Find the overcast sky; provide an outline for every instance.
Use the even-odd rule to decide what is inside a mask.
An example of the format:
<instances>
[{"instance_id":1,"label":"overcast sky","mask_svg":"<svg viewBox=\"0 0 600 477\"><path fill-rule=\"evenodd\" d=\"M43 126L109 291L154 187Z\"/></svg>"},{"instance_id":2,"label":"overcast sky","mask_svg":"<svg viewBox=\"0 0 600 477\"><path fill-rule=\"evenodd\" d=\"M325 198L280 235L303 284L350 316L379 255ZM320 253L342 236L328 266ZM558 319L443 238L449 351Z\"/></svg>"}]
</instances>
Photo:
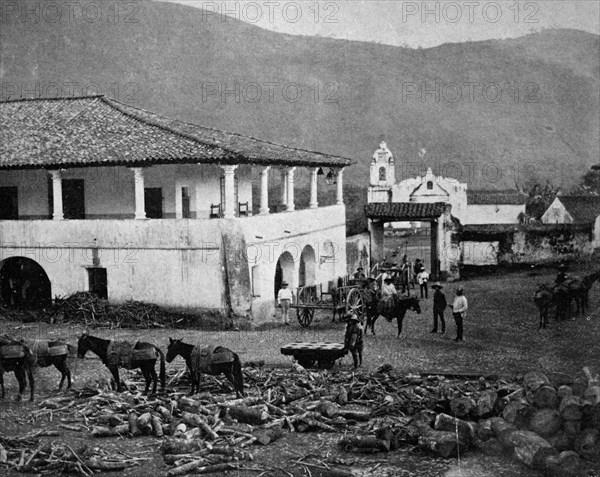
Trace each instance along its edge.
<instances>
[{"instance_id":1,"label":"overcast sky","mask_svg":"<svg viewBox=\"0 0 600 477\"><path fill-rule=\"evenodd\" d=\"M557 0L519 1L511 0L489 1L484 0L446 1L360 0L214 0L162 0L185 4L228 15L264 28L292 34L313 35L417 47L430 47L444 43L497 38L517 37L546 28L572 28L600 34L600 0Z\"/></svg>"}]
</instances>

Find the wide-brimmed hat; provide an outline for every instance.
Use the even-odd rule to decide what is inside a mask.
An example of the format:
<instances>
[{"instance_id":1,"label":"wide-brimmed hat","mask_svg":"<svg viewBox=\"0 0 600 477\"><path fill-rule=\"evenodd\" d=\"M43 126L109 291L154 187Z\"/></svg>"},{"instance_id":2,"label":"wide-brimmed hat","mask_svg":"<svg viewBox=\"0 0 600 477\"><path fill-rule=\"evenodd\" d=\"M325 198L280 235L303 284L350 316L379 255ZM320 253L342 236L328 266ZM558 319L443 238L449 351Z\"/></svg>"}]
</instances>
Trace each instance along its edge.
<instances>
[{"instance_id":1,"label":"wide-brimmed hat","mask_svg":"<svg viewBox=\"0 0 600 477\"><path fill-rule=\"evenodd\" d=\"M358 266L357 271L364 271L364 268L360 267L359 268Z\"/></svg>"},{"instance_id":2,"label":"wide-brimmed hat","mask_svg":"<svg viewBox=\"0 0 600 477\"><path fill-rule=\"evenodd\" d=\"M441 289L444 287L439 283L441 282L437 282L431 286L433 287L431 288L437 288Z\"/></svg>"},{"instance_id":3,"label":"wide-brimmed hat","mask_svg":"<svg viewBox=\"0 0 600 477\"><path fill-rule=\"evenodd\" d=\"M290 284L288 282L284 281L282 282L282 286L287 286Z\"/></svg>"},{"instance_id":4,"label":"wide-brimmed hat","mask_svg":"<svg viewBox=\"0 0 600 477\"><path fill-rule=\"evenodd\" d=\"M386 282L390 281L390 282L394 280L390 277L387 277L383 280Z\"/></svg>"},{"instance_id":5,"label":"wide-brimmed hat","mask_svg":"<svg viewBox=\"0 0 600 477\"><path fill-rule=\"evenodd\" d=\"M349 314L351 315L347 318L350 320L360 321L359 320L359 319L357 315L355 314Z\"/></svg>"}]
</instances>

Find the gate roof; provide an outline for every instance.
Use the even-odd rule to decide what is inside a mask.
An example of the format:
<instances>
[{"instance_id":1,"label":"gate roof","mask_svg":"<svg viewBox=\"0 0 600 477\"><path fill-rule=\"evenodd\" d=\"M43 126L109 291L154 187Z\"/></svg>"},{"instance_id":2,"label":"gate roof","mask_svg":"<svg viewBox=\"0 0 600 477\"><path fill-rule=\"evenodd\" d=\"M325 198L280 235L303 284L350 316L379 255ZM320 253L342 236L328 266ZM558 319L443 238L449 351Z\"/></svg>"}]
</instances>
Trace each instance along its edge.
<instances>
[{"instance_id":1,"label":"gate roof","mask_svg":"<svg viewBox=\"0 0 600 477\"><path fill-rule=\"evenodd\" d=\"M388 221L419 221L434 220L440 217L443 213L447 204L443 202L429 203L400 202L394 203L370 203L365 206L365 214L367 218Z\"/></svg>"}]
</instances>

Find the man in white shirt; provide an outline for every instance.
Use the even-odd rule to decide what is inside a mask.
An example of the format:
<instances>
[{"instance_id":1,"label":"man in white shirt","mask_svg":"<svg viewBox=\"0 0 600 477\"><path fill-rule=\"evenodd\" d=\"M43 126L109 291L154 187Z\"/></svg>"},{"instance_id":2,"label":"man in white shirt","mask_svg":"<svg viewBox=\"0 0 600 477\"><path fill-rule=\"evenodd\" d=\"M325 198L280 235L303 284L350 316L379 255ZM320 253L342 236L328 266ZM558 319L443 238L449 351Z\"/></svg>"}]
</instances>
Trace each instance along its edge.
<instances>
[{"instance_id":1,"label":"man in white shirt","mask_svg":"<svg viewBox=\"0 0 600 477\"><path fill-rule=\"evenodd\" d=\"M453 315L456 325L457 335L454 341L459 342L463 342L463 318L466 317L466 313L468 308L468 303L466 298L462 287L458 287L456 291L456 296L452 305L451 306L453 310Z\"/></svg>"},{"instance_id":2,"label":"man in white shirt","mask_svg":"<svg viewBox=\"0 0 600 477\"><path fill-rule=\"evenodd\" d=\"M392 278L388 276L388 277L384 279L384 284L382 285L381 294L382 298L384 298L397 295L397 290L396 290L394 285L392 282Z\"/></svg>"},{"instance_id":3,"label":"man in white shirt","mask_svg":"<svg viewBox=\"0 0 600 477\"><path fill-rule=\"evenodd\" d=\"M428 283L429 275L427 271L423 268L417 275L417 281L420 287L420 293L421 299L425 298L426 300L428 297Z\"/></svg>"},{"instance_id":4,"label":"man in white shirt","mask_svg":"<svg viewBox=\"0 0 600 477\"><path fill-rule=\"evenodd\" d=\"M288 325L290 324L289 319L289 311L290 307L293 297L292 291L288 287L288 283L284 281L282 284L282 288L279 290L277 299L282 311L282 318L285 324Z\"/></svg>"}]
</instances>

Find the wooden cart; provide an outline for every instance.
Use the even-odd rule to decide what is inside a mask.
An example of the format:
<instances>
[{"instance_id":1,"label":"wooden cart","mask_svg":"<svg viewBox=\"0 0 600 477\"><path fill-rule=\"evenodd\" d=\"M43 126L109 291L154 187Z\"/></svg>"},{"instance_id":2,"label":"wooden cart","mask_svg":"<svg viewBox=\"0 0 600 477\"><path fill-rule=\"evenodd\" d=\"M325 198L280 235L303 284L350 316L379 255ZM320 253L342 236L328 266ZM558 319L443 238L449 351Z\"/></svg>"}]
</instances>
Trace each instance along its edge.
<instances>
[{"instance_id":1,"label":"wooden cart","mask_svg":"<svg viewBox=\"0 0 600 477\"><path fill-rule=\"evenodd\" d=\"M336 360L341 358L347 354L347 350L344 349L344 345L340 343L320 342L299 342L297 343L290 343L282 346L281 351L282 355L289 355L294 357L300 365L306 368L317 367L321 369L328 369L332 368Z\"/></svg>"},{"instance_id":2,"label":"wooden cart","mask_svg":"<svg viewBox=\"0 0 600 477\"><path fill-rule=\"evenodd\" d=\"M297 319L301 326L306 327L310 325L314 318L316 310L332 310L332 321L338 315L341 322L345 313L349 312L357 315L361 321L366 312L366 304L362 290L361 290L364 280L344 280L342 286L332 287L327 291L323 291L323 284L301 287L297 288L291 308L296 309Z\"/></svg>"}]
</instances>

